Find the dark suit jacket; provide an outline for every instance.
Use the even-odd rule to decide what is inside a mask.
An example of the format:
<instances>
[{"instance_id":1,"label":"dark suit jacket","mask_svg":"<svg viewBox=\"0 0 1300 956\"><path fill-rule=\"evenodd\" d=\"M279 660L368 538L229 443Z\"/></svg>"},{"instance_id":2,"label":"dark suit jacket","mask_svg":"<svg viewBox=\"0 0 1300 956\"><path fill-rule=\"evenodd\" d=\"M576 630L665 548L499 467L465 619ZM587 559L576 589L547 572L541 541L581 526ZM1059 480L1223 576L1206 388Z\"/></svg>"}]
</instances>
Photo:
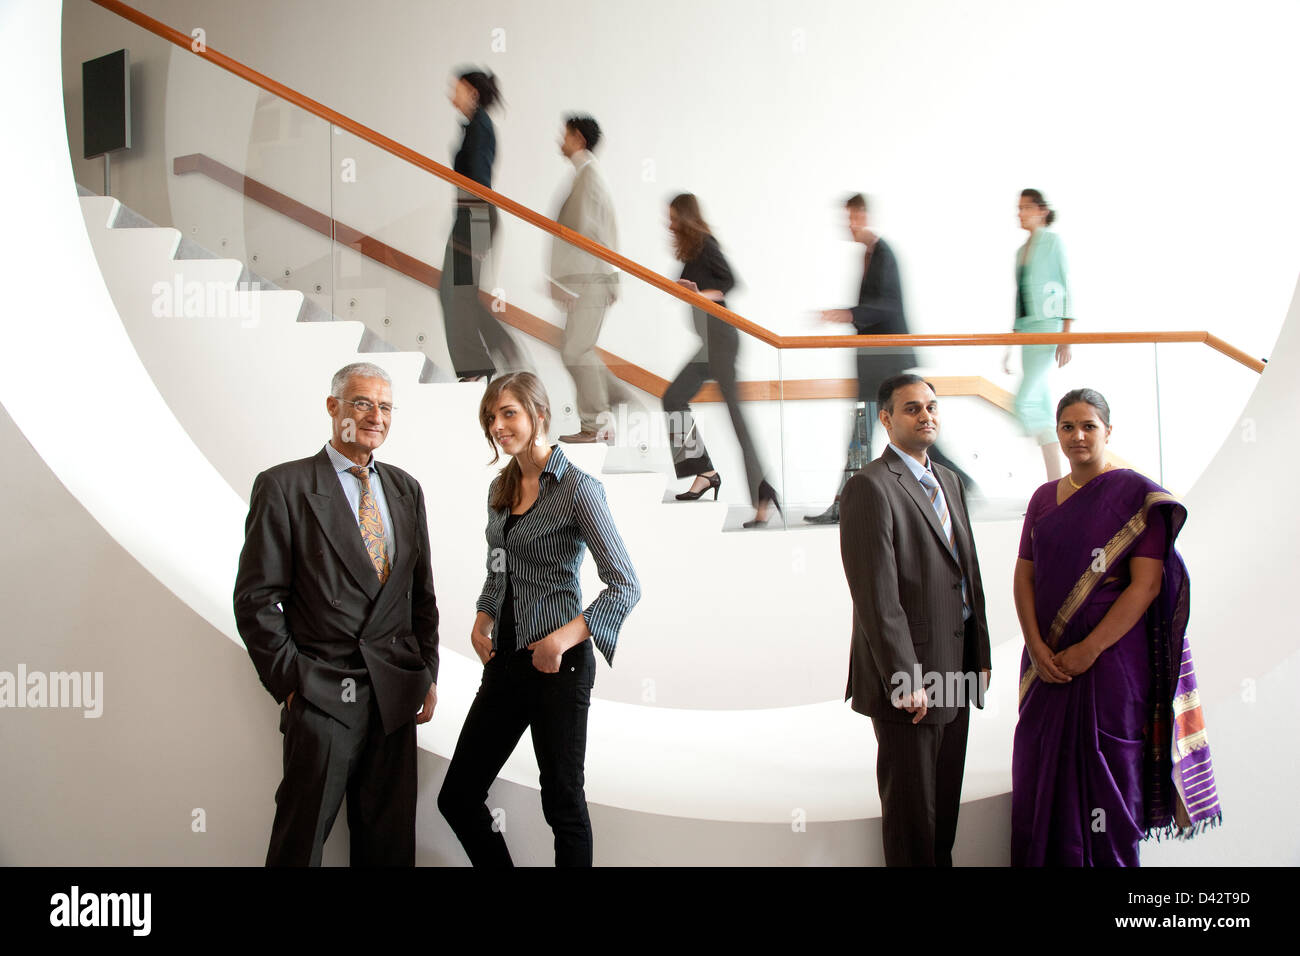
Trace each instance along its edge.
<instances>
[{"instance_id":1,"label":"dark suit jacket","mask_svg":"<svg viewBox=\"0 0 1300 956\"><path fill-rule=\"evenodd\" d=\"M882 720L910 721L913 715L893 706L894 674L906 674L916 688L915 665L919 665L922 683L927 673L968 673L990 668L991 653L979 567L962 485L953 472L930 460L943 491L953 520L958 556L954 557L926 492L891 447L847 482L841 495L841 555L855 609L847 698L857 712ZM967 642L960 585L965 570L974 624L973 641ZM957 706L931 708L923 722L946 724L957 715ZM982 707L981 694L970 701Z\"/></svg>"},{"instance_id":2,"label":"dark suit jacket","mask_svg":"<svg viewBox=\"0 0 1300 956\"><path fill-rule=\"evenodd\" d=\"M393 525L387 532L394 546L392 571L382 586L362 540L358 524L325 449L312 457L278 465L256 476L234 594L236 623L262 682L278 702L293 691L350 727L361 716L359 703L346 701L343 680L352 677L363 689L360 706L374 693L386 733L413 719L438 671L438 614L432 580L426 513L422 489L409 474L382 461L376 465Z\"/></svg>"},{"instance_id":3,"label":"dark suit jacket","mask_svg":"<svg viewBox=\"0 0 1300 956\"><path fill-rule=\"evenodd\" d=\"M850 309L856 330L861 334L909 334L904 312L898 264L891 247L882 239L877 239L862 279L857 306ZM917 365L915 354L910 347L858 350L859 401L876 402L876 391L882 381Z\"/></svg>"},{"instance_id":4,"label":"dark suit jacket","mask_svg":"<svg viewBox=\"0 0 1300 956\"><path fill-rule=\"evenodd\" d=\"M734 365L739 346L739 332L734 327L699 309L692 307L691 312L695 330L701 341L700 348L691 359L691 363L712 362L730 367ZM716 239L710 234L706 234L700 253L683 264L680 278L695 282L700 291L715 289L725 294L737 286L737 280ZM724 297L717 303L725 308L726 302Z\"/></svg>"},{"instance_id":5,"label":"dark suit jacket","mask_svg":"<svg viewBox=\"0 0 1300 956\"><path fill-rule=\"evenodd\" d=\"M473 285L473 253L486 254L491 235L495 230L498 216L496 207L466 192L457 190L457 205L451 238L453 249L453 284L458 285ZM453 159L453 170L490 189L495 155L495 130L486 110L479 108L471 119L464 124L462 142ZM472 225L475 212L488 218L487 239L475 235Z\"/></svg>"},{"instance_id":6,"label":"dark suit jacket","mask_svg":"<svg viewBox=\"0 0 1300 956\"><path fill-rule=\"evenodd\" d=\"M491 178L495 155L495 129L485 109L479 108L463 127L462 142L453 159L453 170L491 189Z\"/></svg>"}]
</instances>

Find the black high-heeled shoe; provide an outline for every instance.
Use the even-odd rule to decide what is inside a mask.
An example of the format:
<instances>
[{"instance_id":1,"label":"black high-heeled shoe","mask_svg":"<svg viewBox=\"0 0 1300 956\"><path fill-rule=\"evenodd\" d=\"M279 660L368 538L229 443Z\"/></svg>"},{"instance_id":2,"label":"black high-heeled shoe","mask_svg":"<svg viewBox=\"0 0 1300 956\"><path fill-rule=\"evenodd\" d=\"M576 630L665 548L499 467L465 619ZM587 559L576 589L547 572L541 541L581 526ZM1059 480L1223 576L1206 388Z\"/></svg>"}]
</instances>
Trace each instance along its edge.
<instances>
[{"instance_id":1,"label":"black high-heeled shoe","mask_svg":"<svg viewBox=\"0 0 1300 956\"><path fill-rule=\"evenodd\" d=\"M781 513L781 507L776 492L765 479L760 482L759 491L759 505L768 502L779 513ZM771 516L770 512L761 521L756 517L749 521L743 522L742 527L747 529L766 525Z\"/></svg>"},{"instance_id":2,"label":"black high-heeled shoe","mask_svg":"<svg viewBox=\"0 0 1300 956\"><path fill-rule=\"evenodd\" d=\"M697 492L689 491L680 493L675 496L677 500L697 500L712 489L714 493L714 501L718 500L718 496L721 482L720 474L715 472L712 476L707 477L709 485Z\"/></svg>"}]
</instances>

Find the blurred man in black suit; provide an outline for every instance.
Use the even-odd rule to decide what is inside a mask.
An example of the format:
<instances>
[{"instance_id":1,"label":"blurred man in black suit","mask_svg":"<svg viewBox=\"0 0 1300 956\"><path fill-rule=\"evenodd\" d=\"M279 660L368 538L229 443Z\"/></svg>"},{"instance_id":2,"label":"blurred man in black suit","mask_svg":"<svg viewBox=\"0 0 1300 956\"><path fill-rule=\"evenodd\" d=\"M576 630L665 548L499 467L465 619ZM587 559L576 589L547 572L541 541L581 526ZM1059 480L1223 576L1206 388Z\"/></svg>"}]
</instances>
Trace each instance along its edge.
<instances>
[{"instance_id":1,"label":"blurred man in black suit","mask_svg":"<svg viewBox=\"0 0 1300 956\"><path fill-rule=\"evenodd\" d=\"M869 227L867 199L858 192L845 201L848 229L853 239L865 247L864 268L857 305L848 309L827 310L821 314L824 321L852 325L861 335L883 335L910 334L904 312L898 262L891 247ZM864 348L857 351L858 402L865 406L856 417L843 475L833 503L821 514L804 517L805 522L831 524L840 521L840 496L846 482L871 458L872 425L877 413L876 404L877 391L883 381L917 365L916 355L910 346L883 348ZM935 459L956 473L968 487L972 485L970 477L936 448L931 451Z\"/></svg>"}]
</instances>

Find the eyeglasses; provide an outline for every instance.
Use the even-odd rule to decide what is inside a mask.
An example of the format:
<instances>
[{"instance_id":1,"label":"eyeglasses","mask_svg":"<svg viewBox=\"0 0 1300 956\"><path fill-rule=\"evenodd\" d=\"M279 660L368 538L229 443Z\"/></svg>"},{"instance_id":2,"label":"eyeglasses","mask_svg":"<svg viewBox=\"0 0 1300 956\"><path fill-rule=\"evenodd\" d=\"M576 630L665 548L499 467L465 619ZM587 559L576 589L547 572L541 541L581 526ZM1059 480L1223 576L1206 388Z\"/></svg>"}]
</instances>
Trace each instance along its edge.
<instances>
[{"instance_id":1,"label":"eyeglasses","mask_svg":"<svg viewBox=\"0 0 1300 956\"><path fill-rule=\"evenodd\" d=\"M367 400L360 400L354 401L340 398L339 401L352 406L361 414L368 414L377 407L382 415L386 417L390 417L395 409L394 405L387 403L381 403L377 406L373 403Z\"/></svg>"}]
</instances>

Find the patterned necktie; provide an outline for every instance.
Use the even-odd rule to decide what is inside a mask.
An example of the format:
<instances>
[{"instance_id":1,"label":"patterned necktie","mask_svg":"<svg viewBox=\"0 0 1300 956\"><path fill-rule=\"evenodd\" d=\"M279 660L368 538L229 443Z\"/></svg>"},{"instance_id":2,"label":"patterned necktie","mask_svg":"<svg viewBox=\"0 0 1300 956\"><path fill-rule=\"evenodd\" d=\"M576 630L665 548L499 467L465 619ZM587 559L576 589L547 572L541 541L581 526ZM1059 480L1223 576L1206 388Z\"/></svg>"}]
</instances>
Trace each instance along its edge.
<instances>
[{"instance_id":1,"label":"patterned necktie","mask_svg":"<svg viewBox=\"0 0 1300 956\"><path fill-rule=\"evenodd\" d=\"M921 486L927 491L932 506L944 530L950 549L955 557L958 557L953 524L950 513L936 477L928 467L920 479ZM964 609L969 609L970 605L967 593L966 580L963 574L961 586Z\"/></svg>"},{"instance_id":2,"label":"patterned necktie","mask_svg":"<svg viewBox=\"0 0 1300 956\"><path fill-rule=\"evenodd\" d=\"M929 496L931 504L943 528L951 550L956 554L955 539L951 516L947 507L945 498L941 494L940 486L931 470L927 468L920 480L921 485L925 488Z\"/></svg>"},{"instance_id":3,"label":"patterned necktie","mask_svg":"<svg viewBox=\"0 0 1300 956\"><path fill-rule=\"evenodd\" d=\"M354 466L346 470L361 482L362 490L359 507L359 525L364 544L378 575L381 585L385 582L390 572L388 551L383 520L370 488L369 471L367 467Z\"/></svg>"}]
</instances>

